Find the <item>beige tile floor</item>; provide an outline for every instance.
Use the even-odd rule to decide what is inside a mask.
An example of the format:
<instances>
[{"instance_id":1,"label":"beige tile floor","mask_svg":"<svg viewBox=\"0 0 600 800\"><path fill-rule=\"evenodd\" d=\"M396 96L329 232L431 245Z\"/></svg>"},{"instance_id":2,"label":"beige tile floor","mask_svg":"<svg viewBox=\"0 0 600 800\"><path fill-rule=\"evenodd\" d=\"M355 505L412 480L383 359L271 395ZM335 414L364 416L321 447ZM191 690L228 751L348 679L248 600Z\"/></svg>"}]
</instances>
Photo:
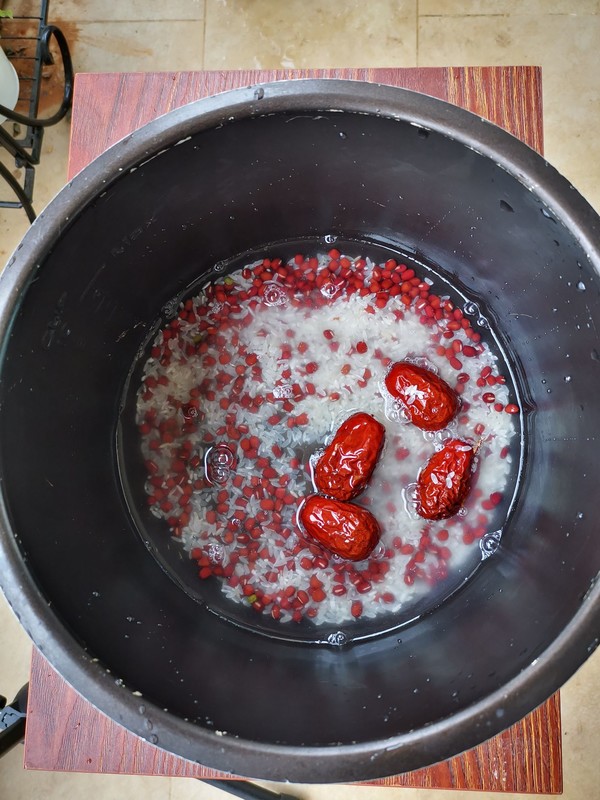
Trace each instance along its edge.
<instances>
[{"instance_id":1,"label":"beige tile floor","mask_svg":"<svg viewBox=\"0 0 600 800\"><path fill-rule=\"evenodd\" d=\"M540 64L543 68L546 156L600 211L600 7L600 0L285 0L122 0L117 4L94 0L50 0L50 16L69 36L76 71L101 71L360 66L404 66ZM18 747L0 762L0 798L56 800L82 796L93 800L113 800L126 794L166 800L225 798L223 794L192 780L26 772L21 769L22 750ZM600 752L600 654L595 654L562 690L565 786L565 800L590 800L600 797L597 763ZM27 678L30 644L4 601L0 599L0 691L11 696ZM65 183L69 125L67 120L46 133L42 161L36 176L35 205L39 211ZM414 800L441 800L449 794L444 792L357 787L305 786L292 788L305 800ZM0 265L4 263L28 227L20 211L0 211ZM498 796L453 792L452 800L482 800ZM15 9L32 0L9 0L4 4Z\"/></svg>"}]
</instances>

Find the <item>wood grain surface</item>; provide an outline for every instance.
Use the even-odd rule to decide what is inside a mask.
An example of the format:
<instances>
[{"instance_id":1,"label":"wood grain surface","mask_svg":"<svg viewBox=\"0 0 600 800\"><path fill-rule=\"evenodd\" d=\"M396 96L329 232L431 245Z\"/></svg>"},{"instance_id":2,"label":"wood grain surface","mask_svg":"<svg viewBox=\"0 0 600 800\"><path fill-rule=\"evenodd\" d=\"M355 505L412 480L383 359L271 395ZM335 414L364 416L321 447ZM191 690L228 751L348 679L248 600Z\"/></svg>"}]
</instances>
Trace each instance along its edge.
<instances>
[{"instance_id":1,"label":"wood grain surface","mask_svg":"<svg viewBox=\"0 0 600 800\"><path fill-rule=\"evenodd\" d=\"M169 73L126 73L78 74L75 79L74 102L69 160L69 179L109 146L156 117L197 99L231 89L272 81L305 78L344 78L400 86L450 101L486 118L517 136L539 152L543 151L541 70L537 67L486 67L482 68L421 68L367 69L243 71L216 71Z\"/></svg>"},{"instance_id":2,"label":"wood grain surface","mask_svg":"<svg viewBox=\"0 0 600 800\"><path fill-rule=\"evenodd\" d=\"M78 772L142 774L200 778L223 777L220 773L170 754L137 737L101 713L69 686L38 651L33 651L24 763L26 768ZM560 702L558 692L517 724L479 746L435 766L372 782L387 786L553 794L562 792L562 762Z\"/></svg>"},{"instance_id":3,"label":"wood grain surface","mask_svg":"<svg viewBox=\"0 0 600 800\"><path fill-rule=\"evenodd\" d=\"M420 91L457 104L496 123L541 152L543 148L541 84L541 70L536 67L491 67L487 68L373 69L103 74L81 74L76 77L68 177L72 177L109 146L157 116L199 98L229 89L274 80L311 77L348 78L390 84ZM33 651L24 763L28 769L202 777L222 777L219 773L162 751L113 722L72 689L37 651ZM562 792L562 768L560 703L558 693L524 719L482 745L438 765L375 782L390 786L552 794Z\"/></svg>"}]
</instances>

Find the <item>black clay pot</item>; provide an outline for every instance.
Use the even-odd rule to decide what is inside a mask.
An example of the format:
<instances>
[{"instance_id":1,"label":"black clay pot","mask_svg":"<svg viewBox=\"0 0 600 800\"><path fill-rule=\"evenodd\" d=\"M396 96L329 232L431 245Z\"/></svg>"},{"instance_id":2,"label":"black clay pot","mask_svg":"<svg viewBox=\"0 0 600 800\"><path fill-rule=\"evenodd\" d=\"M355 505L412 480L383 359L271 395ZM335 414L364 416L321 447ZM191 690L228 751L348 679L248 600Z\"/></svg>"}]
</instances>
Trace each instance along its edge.
<instances>
[{"instance_id":1,"label":"black clay pot","mask_svg":"<svg viewBox=\"0 0 600 800\"><path fill-rule=\"evenodd\" d=\"M4 272L0 285L2 545L0 571L4 592L36 645L79 692L112 718L167 750L212 767L252 777L320 782L368 779L421 767L461 751L497 733L543 701L571 675L597 645L600 619L600 553L596 504L600 426L600 220L574 189L544 160L506 133L446 103L398 89L346 82L297 81L232 92L185 107L155 121L109 150L66 187L34 224ZM189 595L159 565L138 534L118 472L116 434L126 379L163 305L217 263L279 243L327 236L410 252L439 267L443 275L486 307L510 356L523 401L524 458L518 496L499 549L462 588L432 612L397 631L344 647L327 647L261 636L223 621Z\"/></svg>"}]
</instances>

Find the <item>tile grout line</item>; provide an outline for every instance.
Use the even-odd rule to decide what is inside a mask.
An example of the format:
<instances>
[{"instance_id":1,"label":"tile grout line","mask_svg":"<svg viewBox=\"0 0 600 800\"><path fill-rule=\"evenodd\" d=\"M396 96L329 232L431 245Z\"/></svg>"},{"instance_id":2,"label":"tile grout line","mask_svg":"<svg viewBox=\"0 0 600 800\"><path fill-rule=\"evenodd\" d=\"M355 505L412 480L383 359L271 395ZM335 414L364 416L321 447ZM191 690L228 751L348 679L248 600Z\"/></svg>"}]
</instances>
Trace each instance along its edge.
<instances>
[{"instance_id":1,"label":"tile grout line","mask_svg":"<svg viewBox=\"0 0 600 800\"><path fill-rule=\"evenodd\" d=\"M415 25L416 29L415 32L415 56L416 66L420 67L419 50L420 13L419 4L419 0L416 0L416 14Z\"/></svg>"},{"instance_id":2,"label":"tile grout line","mask_svg":"<svg viewBox=\"0 0 600 800\"><path fill-rule=\"evenodd\" d=\"M205 70L206 68L206 56L207 44L206 39L207 17L207 0L204 0L203 9L203 22L202 45L202 69Z\"/></svg>"}]
</instances>

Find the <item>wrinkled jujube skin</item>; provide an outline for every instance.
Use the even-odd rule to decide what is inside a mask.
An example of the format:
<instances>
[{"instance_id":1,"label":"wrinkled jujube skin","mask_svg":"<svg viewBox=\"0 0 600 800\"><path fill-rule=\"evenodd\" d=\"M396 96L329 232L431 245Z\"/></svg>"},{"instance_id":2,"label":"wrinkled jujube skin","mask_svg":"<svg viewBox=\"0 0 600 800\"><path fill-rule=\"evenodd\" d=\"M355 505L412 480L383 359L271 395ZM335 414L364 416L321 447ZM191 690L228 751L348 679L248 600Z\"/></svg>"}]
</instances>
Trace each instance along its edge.
<instances>
[{"instance_id":1,"label":"wrinkled jujube skin","mask_svg":"<svg viewBox=\"0 0 600 800\"><path fill-rule=\"evenodd\" d=\"M458 512L463 504L470 490L472 477L472 468L476 450L470 443L457 439L450 439L442 449L434 453L420 473L417 482L417 512L421 517L432 520L439 520L449 518Z\"/></svg>"},{"instance_id":2,"label":"wrinkled jujube skin","mask_svg":"<svg viewBox=\"0 0 600 800\"><path fill-rule=\"evenodd\" d=\"M325 548L343 558L352 561L360 561L368 557L378 543L380 536L380 530L378 522L368 510L357 505L318 495L311 495L306 500L299 511L299 519L305 531Z\"/></svg>"},{"instance_id":3,"label":"wrinkled jujube skin","mask_svg":"<svg viewBox=\"0 0 600 800\"><path fill-rule=\"evenodd\" d=\"M350 500L356 497L366 488L377 463L385 438L385 427L372 416L362 411L353 415L342 424L314 468L314 480L317 491L343 501Z\"/></svg>"},{"instance_id":4,"label":"wrinkled jujube skin","mask_svg":"<svg viewBox=\"0 0 600 800\"><path fill-rule=\"evenodd\" d=\"M396 399L413 424L423 430L436 431L445 428L457 413L460 405L459 396L444 380L430 370L407 361L395 362L385 377L385 386L392 397Z\"/></svg>"}]
</instances>

